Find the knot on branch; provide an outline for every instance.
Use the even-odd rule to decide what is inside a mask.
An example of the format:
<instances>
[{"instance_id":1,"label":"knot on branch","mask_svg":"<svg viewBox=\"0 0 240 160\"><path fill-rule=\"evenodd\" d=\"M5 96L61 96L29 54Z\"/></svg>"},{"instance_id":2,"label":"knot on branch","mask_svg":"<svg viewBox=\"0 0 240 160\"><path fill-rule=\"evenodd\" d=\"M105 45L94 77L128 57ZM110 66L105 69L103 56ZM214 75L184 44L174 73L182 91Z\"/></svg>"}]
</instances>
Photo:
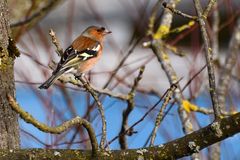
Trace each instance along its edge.
<instances>
[{"instance_id":1,"label":"knot on branch","mask_svg":"<svg viewBox=\"0 0 240 160\"><path fill-rule=\"evenodd\" d=\"M149 151L146 149L140 149L136 151L136 153L143 156L144 154L145 153Z\"/></svg>"},{"instance_id":2,"label":"knot on branch","mask_svg":"<svg viewBox=\"0 0 240 160\"><path fill-rule=\"evenodd\" d=\"M217 137L221 137L223 134L222 129L221 131L220 124L218 122L214 122L211 124L211 128L213 132L214 132Z\"/></svg>"},{"instance_id":3,"label":"knot on branch","mask_svg":"<svg viewBox=\"0 0 240 160\"><path fill-rule=\"evenodd\" d=\"M199 153L200 151L200 146L196 145L197 144L193 141L190 141L188 144L188 146L191 150L192 151L195 153Z\"/></svg>"},{"instance_id":4,"label":"knot on branch","mask_svg":"<svg viewBox=\"0 0 240 160\"><path fill-rule=\"evenodd\" d=\"M10 57L15 58L20 56L20 53L16 45L16 43L10 36L8 39L8 45L7 49Z\"/></svg>"},{"instance_id":5,"label":"knot on branch","mask_svg":"<svg viewBox=\"0 0 240 160\"><path fill-rule=\"evenodd\" d=\"M137 131L133 130L135 129L131 127L131 128L128 129L126 133L127 136L132 136L132 135L137 133Z\"/></svg>"}]
</instances>

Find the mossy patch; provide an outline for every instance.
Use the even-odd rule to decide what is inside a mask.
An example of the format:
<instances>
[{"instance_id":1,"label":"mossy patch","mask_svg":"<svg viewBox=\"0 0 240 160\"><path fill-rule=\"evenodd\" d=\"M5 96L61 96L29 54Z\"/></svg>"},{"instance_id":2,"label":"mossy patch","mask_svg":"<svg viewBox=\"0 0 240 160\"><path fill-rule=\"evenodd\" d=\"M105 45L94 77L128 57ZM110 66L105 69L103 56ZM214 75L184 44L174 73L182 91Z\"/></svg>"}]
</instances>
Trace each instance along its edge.
<instances>
[{"instance_id":1,"label":"mossy patch","mask_svg":"<svg viewBox=\"0 0 240 160\"><path fill-rule=\"evenodd\" d=\"M9 57L16 58L14 57L19 57L20 55L20 53L17 47L16 48L16 43L13 39L9 37L9 44L7 50L8 48Z\"/></svg>"},{"instance_id":2,"label":"mossy patch","mask_svg":"<svg viewBox=\"0 0 240 160\"><path fill-rule=\"evenodd\" d=\"M0 47L0 69L1 71L5 71L10 67L8 66L12 66L13 62L13 60L16 58L14 57L9 56L8 50L5 48Z\"/></svg>"}]
</instances>

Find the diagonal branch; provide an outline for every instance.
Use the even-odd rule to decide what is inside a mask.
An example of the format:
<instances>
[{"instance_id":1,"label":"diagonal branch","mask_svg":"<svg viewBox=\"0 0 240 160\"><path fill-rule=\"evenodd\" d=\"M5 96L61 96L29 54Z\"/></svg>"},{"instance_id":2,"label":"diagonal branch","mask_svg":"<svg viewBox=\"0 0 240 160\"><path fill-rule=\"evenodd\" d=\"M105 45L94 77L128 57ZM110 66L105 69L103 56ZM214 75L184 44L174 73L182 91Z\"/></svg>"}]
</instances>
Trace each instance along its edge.
<instances>
[{"instance_id":1,"label":"diagonal branch","mask_svg":"<svg viewBox=\"0 0 240 160\"><path fill-rule=\"evenodd\" d=\"M168 9L175 14L179 15L185 18L187 18L193 20L197 20L197 17L195 16L189 15L180 11L181 10L178 10L173 7L166 2L164 2L162 3L163 7Z\"/></svg>"},{"instance_id":2,"label":"diagonal branch","mask_svg":"<svg viewBox=\"0 0 240 160\"><path fill-rule=\"evenodd\" d=\"M162 44L161 40L153 40L152 43L152 49L157 58L166 74L171 85L175 84L177 85L177 89L175 91L174 96L179 106L179 111L181 120L182 120L184 131L187 134L192 132L192 125L186 111L183 110L182 101L181 89L179 85L179 84L175 83L179 80L178 79L177 75L170 62L170 60L167 54L162 46Z\"/></svg>"},{"instance_id":3,"label":"diagonal branch","mask_svg":"<svg viewBox=\"0 0 240 160\"><path fill-rule=\"evenodd\" d=\"M207 19L209 12L213 9L214 5L214 3L215 5L217 0L209 0L209 2L207 6L202 15L205 19Z\"/></svg>"},{"instance_id":4,"label":"diagonal branch","mask_svg":"<svg viewBox=\"0 0 240 160\"><path fill-rule=\"evenodd\" d=\"M128 100L128 95L123 94L119 93L116 93L106 88L107 89L102 89L95 86L89 83L89 85L93 90L95 92L98 94L103 94L108 96L114 98L125 101ZM74 78L69 75L63 75L57 79L63 83L69 83L73 85L81 88L83 87L81 83ZM52 65L51 68L54 68Z\"/></svg>"},{"instance_id":5,"label":"diagonal branch","mask_svg":"<svg viewBox=\"0 0 240 160\"><path fill-rule=\"evenodd\" d=\"M52 43L55 45L56 49L56 51L58 55L59 56L63 55L64 52L60 45L60 43L56 36L56 33L52 30L54 29L50 29L49 31L49 35L51 36Z\"/></svg>"},{"instance_id":6,"label":"diagonal branch","mask_svg":"<svg viewBox=\"0 0 240 160\"><path fill-rule=\"evenodd\" d=\"M204 43L205 55L206 60L207 64L208 73L209 79L209 89L212 101L212 103L214 111L215 119L216 119L220 118L221 114L219 105L218 98L216 90L215 78L213 60L212 49L210 43L206 28L206 19L202 14L202 8L200 3L199 0L194 0L194 3L195 7L198 17L199 21L198 22L200 26L202 38Z\"/></svg>"},{"instance_id":7,"label":"diagonal branch","mask_svg":"<svg viewBox=\"0 0 240 160\"><path fill-rule=\"evenodd\" d=\"M104 108L98 97L98 96L95 91L91 87L89 83L85 81L82 77L78 77L78 78L85 88L92 96L97 104L98 108L102 121L102 137L100 143L100 148L103 149L104 149L104 145L106 141L106 120L104 110Z\"/></svg>"},{"instance_id":8,"label":"diagonal branch","mask_svg":"<svg viewBox=\"0 0 240 160\"><path fill-rule=\"evenodd\" d=\"M119 134L119 142L121 149L127 149L126 134L126 132L129 136L133 134L133 128L129 130L128 129L128 118L133 109L134 109L135 105L134 99L135 95L135 91L138 85L140 80L142 79L142 75L144 71L145 67L144 65L142 68L141 66L138 76L134 79L134 83L131 89L131 90L128 94L127 104L127 109L123 111L122 115L123 115L122 125L121 130Z\"/></svg>"},{"instance_id":9,"label":"diagonal branch","mask_svg":"<svg viewBox=\"0 0 240 160\"><path fill-rule=\"evenodd\" d=\"M235 65L237 61L237 57L239 53L240 47L240 37L239 39L240 31L240 19L239 17L235 28L232 35L229 46L229 53L225 61L224 66L221 73L220 74L218 89L219 98L219 102L223 109L225 109L226 100L227 92L228 94L229 83L234 66Z\"/></svg>"},{"instance_id":10,"label":"diagonal branch","mask_svg":"<svg viewBox=\"0 0 240 160\"><path fill-rule=\"evenodd\" d=\"M167 106L167 105L171 99L172 95L173 95L175 90L177 87L176 85L172 85L172 86L168 91L161 108L158 114L156 119L154 128L151 134L150 146L153 146L154 145L154 141L156 136L156 134L161 122L162 122L164 115L164 111Z\"/></svg>"},{"instance_id":11,"label":"diagonal branch","mask_svg":"<svg viewBox=\"0 0 240 160\"><path fill-rule=\"evenodd\" d=\"M162 37L163 39L164 35L168 34L170 30L173 18L173 14L171 10L165 9L159 26L157 32L153 35L153 39L151 43L151 48L156 56L162 68L166 74L168 78L170 85L176 84L178 80L177 74L176 73L172 66L168 55L165 50L163 46ZM183 108L182 103L183 98L181 93L181 89L179 84L177 84L177 88L174 93L174 97L176 100L178 104L179 108L178 110L181 121L183 127L183 131L187 134L191 133L193 130L192 124L186 112ZM175 6L181 1L177 0L171 0L169 1L169 5L173 8L177 7ZM195 154L191 157L194 159L198 159L198 154Z\"/></svg>"},{"instance_id":12,"label":"diagonal branch","mask_svg":"<svg viewBox=\"0 0 240 160\"><path fill-rule=\"evenodd\" d=\"M176 89L176 84L172 84L174 85L171 85L171 87L165 91L165 92L157 102L151 107L150 108L140 119L133 124L120 135L116 136L106 144L108 145L112 143L112 142L116 140L119 136L126 134L129 132L131 132L134 128L136 126L146 118L149 114L149 113L153 111L163 99L168 92L173 88L175 87ZM163 119L165 116L164 114Z\"/></svg>"}]
</instances>

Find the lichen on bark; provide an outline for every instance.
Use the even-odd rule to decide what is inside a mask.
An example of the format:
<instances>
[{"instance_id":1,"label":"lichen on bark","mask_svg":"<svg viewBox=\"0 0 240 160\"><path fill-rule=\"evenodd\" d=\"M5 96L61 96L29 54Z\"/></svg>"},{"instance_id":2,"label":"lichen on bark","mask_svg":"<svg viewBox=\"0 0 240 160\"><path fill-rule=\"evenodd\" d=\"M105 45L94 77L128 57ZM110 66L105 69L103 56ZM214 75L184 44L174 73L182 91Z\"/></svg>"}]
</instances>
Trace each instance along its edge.
<instances>
[{"instance_id":1,"label":"lichen on bark","mask_svg":"<svg viewBox=\"0 0 240 160\"><path fill-rule=\"evenodd\" d=\"M15 149L19 148L20 144L19 135L19 130L18 117L17 115L11 108L7 98L7 94L9 94L14 97L15 97L14 71L13 69L15 56L15 52L9 52L13 50L11 43L9 44L10 29L9 24L9 16L8 12L7 1L6 0L2 0L1 2L0 0L0 15L1 13L0 20L0 148L3 149Z\"/></svg>"}]
</instances>

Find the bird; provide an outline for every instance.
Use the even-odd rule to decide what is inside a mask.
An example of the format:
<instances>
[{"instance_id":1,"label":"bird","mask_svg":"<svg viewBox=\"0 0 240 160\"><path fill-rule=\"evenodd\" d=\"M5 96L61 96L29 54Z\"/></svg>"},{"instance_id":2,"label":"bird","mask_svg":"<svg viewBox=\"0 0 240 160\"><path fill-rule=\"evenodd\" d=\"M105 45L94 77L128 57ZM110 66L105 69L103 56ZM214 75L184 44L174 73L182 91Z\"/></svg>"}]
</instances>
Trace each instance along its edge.
<instances>
[{"instance_id":1,"label":"bird","mask_svg":"<svg viewBox=\"0 0 240 160\"><path fill-rule=\"evenodd\" d=\"M72 73L76 73L74 77L81 76L86 72L92 69L93 67L99 60L102 54L104 37L112 32L101 26L89 26L81 33L64 52L56 68L52 73L51 77L38 87L40 88L38 89L48 89L62 74L72 72Z\"/></svg>"}]
</instances>

